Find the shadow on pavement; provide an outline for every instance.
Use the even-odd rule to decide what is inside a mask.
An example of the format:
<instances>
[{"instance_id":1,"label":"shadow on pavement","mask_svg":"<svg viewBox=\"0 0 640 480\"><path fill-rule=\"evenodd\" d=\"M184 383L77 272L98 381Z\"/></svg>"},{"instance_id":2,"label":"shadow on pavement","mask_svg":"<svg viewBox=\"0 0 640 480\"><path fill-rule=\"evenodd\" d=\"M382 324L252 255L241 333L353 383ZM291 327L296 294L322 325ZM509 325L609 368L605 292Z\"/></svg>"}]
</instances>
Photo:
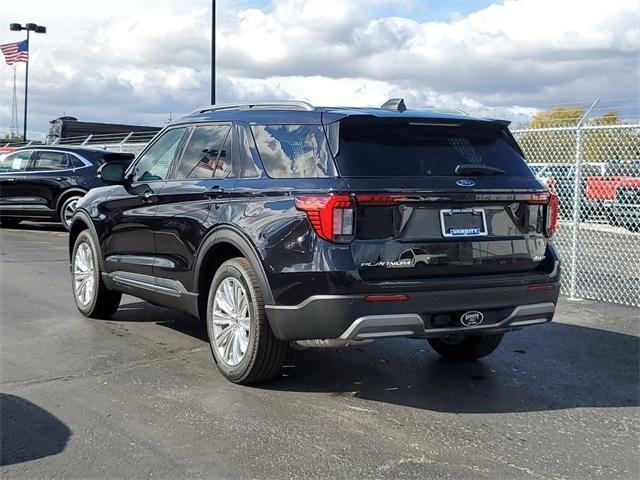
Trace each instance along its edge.
<instances>
[{"instance_id":1,"label":"shadow on pavement","mask_svg":"<svg viewBox=\"0 0 640 480\"><path fill-rule=\"evenodd\" d=\"M290 352L283 377L262 388L284 391L319 392L436 411L456 413L495 413L549 410L583 407L627 407L640 405L640 387L638 359L640 352L638 337L585 327L556 323L506 335L502 344L493 355L477 362L451 362L443 360L430 348L426 341L399 339L376 342L372 346L341 349L311 349Z\"/></svg>"},{"instance_id":2,"label":"shadow on pavement","mask_svg":"<svg viewBox=\"0 0 640 480\"><path fill-rule=\"evenodd\" d=\"M3 229L10 230L15 230L44 231L66 232L66 231L59 222L41 222L25 221L21 221L17 226L7 227L2 227Z\"/></svg>"},{"instance_id":3,"label":"shadow on pavement","mask_svg":"<svg viewBox=\"0 0 640 480\"><path fill-rule=\"evenodd\" d=\"M457 413L494 413L534 411L584 407L624 407L640 405L640 343L637 336L563 323L552 323L507 334L501 346L490 356L475 362L452 362L441 359L424 340L402 339L380 340L369 346L345 348L290 350L282 376L270 383L257 387L280 391L325 393L430 410ZM192 317L140 301L124 304L113 317L114 321L153 322L204 342L208 342L205 324Z\"/></svg>"},{"instance_id":4,"label":"shadow on pavement","mask_svg":"<svg viewBox=\"0 0 640 480\"><path fill-rule=\"evenodd\" d=\"M115 321L130 322L153 322L162 327L166 327L205 342L209 342L205 324L198 319L189 315L173 310L153 305L143 301L136 301L132 303L123 303L111 320Z\"/></svg>"},{"instance_id":5,"label":"shadow on pavement","mask_svg":"<svg viewBox=\"0 0 640 480\"><path fill-rule=\"evenodd\" d=\"M23 398L9 394L0 394L0 465L4 466L16 464L33 460L57 454L63 451L72 433L70 429L60 420L45 410Z\"/></svg>"}]
</instances>

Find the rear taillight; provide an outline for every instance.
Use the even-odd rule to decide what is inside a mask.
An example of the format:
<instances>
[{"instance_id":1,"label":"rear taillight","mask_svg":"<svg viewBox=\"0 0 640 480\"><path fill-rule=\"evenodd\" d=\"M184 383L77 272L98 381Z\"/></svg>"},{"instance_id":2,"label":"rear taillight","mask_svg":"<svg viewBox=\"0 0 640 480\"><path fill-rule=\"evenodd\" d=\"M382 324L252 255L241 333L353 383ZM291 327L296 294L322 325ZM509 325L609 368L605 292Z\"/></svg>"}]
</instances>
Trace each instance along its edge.
<instances>
[{"instance_id":1,"label":"rear taillight","mask_svg":"<svg viewBox=\"0 0 640 480\"><path fill-rule=\"evenodd\" d=\"M297 195L295 198L295 205L297 209L305 212L314 230L318 236L330 242L343 243L352 241L354 233L355 211L355 203L353 199L350 195L330 194L325 195Z\"/></svg>"},{"instance_id":2,"label":"rear taillight","mask_svg":"<svg viewBox=\"0 0 640 480\"><path fill-rule=\"evenodd\" d=\"M549 239L553 236L557 229L558 218L559 210L559 200L557 194L551 192L550 196L549 201L547 208L546 223L546 235Z\"/></svg>"},{"instance_id":3,"label":"rear taillight","mask_svg":"<svg viewBox=\"0 0 640 480\"><path fill-rule=\"evenodd\" d=\"M546 211L545 234L550 239L557 230L557 226L559 207L559 202L557 194L554 191L536 194L533 194L528 197L528 203L536 205L547 205Z\"/></svg>"}]
</instances>

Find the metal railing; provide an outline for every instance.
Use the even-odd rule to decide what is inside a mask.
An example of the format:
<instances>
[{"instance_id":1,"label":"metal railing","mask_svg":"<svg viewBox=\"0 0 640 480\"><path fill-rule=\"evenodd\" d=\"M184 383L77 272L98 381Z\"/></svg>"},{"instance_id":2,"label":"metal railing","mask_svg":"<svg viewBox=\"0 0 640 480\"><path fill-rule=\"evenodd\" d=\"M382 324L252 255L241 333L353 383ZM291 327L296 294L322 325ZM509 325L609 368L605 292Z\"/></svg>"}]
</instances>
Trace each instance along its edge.
<instances>
[{"instance_id":1,"label":"metal railing","mask_svg":"<svg viewBox=\"0 0 640 480\"><path fill-rule=\"evenodd\" d=\"M63 138L59 138L48 144L52 145L85 146L87 147L100 148L131 153L138 154L146 145L158 132L156 131L148 132L128 132L112 134L89 135ZM5 147L16 147L25 146L42 145L44 142L29 141L31 142L17 142L4 144Z\"/></svg>"}]
</instances>

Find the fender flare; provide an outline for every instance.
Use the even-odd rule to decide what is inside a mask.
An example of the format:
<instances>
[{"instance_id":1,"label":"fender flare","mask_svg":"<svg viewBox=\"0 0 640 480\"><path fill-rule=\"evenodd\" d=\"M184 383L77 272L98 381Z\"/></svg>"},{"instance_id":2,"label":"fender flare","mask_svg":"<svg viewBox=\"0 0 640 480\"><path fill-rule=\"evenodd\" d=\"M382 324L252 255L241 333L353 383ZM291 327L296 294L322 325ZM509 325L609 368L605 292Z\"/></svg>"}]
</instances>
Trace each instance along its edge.
<instances>
[{"instance_id":1,"label":"fender flare","mask_svg":"<svg viewBox=\"0 0 640 480\"><path fill-rule=\"evenodd\" d=\"M239 250L242 254L251 264L257 276L263 295L265 305L270 305L274 304L274 297L265 272L264 267L256 248L246 235L239 230L233 227L225 226L216 227L203 241L198 251L194 265L194 275L193 282L194 290L198 290L198 280L200 276L200 272L204 259L211 248L220 243L227 243L232 245Z\"/></svg>"},{"instance_id":2,"label":"fender flare","mask_svg":"<svg viewBox=\"0 0 640 480\"><path fill-rule=\"evenodd\" d=\"M102 251L102 247L95 226L88 213L83 210L75 210L72 221L70 231L73 231L74 227L77 223L81 222L88 226L88 230L93 238L98 254L98 260L101 272L105 272L105 268L104 257ZM74 245L73 246L69 240L69 250L70 264L71 262L71 257Z\"/></svg>"}]
</instances>

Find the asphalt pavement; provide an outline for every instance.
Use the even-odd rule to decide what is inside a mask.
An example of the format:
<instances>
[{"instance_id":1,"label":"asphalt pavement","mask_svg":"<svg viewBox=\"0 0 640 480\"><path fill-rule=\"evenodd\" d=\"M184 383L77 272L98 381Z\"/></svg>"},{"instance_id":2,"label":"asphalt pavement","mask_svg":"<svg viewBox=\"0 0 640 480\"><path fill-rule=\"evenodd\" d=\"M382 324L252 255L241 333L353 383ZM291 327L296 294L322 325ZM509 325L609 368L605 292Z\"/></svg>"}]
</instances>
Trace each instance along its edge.
<instances>
[{"instance_id":1,"label":"asphalt pavement","mask_svg":"<svg viewBox=\"0 0 640 480\"><path fill-rule=\"evenodd\" d=\"M606 303L562 300L554 323L509 334L497 352L480 362L452 363L441 360L424 341L404 339L379 341L367 347L291 351L280 379L258 387L237 386L224 380L213 365L204 327L195 319L127 296L112 320L89 320L77 313L71 293L66 233L50 227L24 223L19 229L0 229L0 477L7 478L111 479L116 478L275 478L538 479L633 479L640 477L639 309Z\"/></svg>"}]
</instances>

